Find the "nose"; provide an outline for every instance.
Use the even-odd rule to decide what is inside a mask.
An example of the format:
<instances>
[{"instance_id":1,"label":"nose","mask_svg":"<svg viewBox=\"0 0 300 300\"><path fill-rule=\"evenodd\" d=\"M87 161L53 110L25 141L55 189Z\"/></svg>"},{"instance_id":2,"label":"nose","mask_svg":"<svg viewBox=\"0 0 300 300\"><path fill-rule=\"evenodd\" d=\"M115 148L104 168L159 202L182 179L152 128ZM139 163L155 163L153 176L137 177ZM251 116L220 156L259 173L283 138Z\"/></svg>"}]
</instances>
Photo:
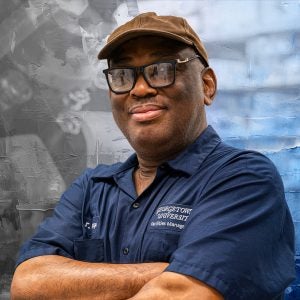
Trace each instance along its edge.
<instances>
[{"instance_id":1,"label":"nose","mask_svg":"<svg viewBox=\"0 0 300 300\"><path fill-rule=\"evenodd\" d=\"M130 92L130 94L132 97L139 98L143 98L156 95L157 94L157 90L149 85L145 79L142 73L140 73L137 78L136 82L133 88Z\"/></svg>"}]
</instances>

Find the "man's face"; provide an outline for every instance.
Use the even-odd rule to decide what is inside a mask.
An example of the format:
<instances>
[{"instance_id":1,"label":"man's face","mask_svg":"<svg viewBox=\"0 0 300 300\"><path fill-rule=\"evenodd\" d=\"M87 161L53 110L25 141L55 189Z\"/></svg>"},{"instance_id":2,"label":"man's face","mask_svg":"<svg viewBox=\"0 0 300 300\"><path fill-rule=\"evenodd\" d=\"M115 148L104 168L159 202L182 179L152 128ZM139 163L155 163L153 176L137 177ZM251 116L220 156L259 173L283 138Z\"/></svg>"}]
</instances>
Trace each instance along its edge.
<instances>
[{"instance_id":1,"label":"man's face","mask_svg":"<svg viewBox=\"0 0 300 300\"><path fill-rule=\"evenodd\" d=\"M204 105L209 104L204 93L202 74L203 67L197 58L184 64L177 64L175 81L173 85L162 88L153 88L149 86L142 75L140 74L132 90L123 94L116 94L110 90L110 96L113 116L117 124L139 156L158 158L171 157L185 148L188 144L192 143L207 126L205 114ZM162 61L166 61L179 58L183 60L192 57L196 54L193 49L164 38L147 36L134 39L122 44L114 53L110 60L110 67L135 67Z\"/></svg>"}]
</instances>

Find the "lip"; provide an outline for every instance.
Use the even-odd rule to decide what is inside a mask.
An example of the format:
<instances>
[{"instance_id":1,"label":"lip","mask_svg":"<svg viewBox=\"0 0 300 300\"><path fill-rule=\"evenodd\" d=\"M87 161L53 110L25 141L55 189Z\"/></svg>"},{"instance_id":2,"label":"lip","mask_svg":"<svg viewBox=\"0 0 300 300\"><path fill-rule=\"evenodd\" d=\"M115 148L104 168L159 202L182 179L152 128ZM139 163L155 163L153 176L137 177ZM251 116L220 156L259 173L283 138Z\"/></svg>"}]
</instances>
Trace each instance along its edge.
<instances>
[{"instance_id":1,"label":"lip","mask_svg":"<svg viewBox=\"0 0 300 300\"><path fill-rule=\"evenodd\" d=\"M129 114L131 114L134 121L141 122L145 122L153 120L161 116L167 108L165 106L154 104L146 104L142 105L138 105L134 106L129 110Z\"/></svg>"}]
</instances>

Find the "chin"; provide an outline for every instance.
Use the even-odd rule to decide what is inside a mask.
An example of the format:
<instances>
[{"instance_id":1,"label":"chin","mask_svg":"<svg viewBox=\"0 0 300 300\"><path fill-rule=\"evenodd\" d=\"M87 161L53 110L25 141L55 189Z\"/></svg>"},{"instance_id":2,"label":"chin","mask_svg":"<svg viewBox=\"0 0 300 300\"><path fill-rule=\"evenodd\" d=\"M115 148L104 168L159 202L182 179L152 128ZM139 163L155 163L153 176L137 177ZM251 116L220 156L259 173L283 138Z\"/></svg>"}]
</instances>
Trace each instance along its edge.
<instances>
[{"instance_id":1,"label":"chin","mask_svg":"<svg viewBox=\"0 0 300 300\"><path fill-rule=\"evenodd\" d=\"M160 150L156 148L164 145L169 142L171 137L164 135L162 135L162 132L153 132L149 131L151 132L143 132L137 135L132 136L128 138L128 140L131 145L134 149L146 148L148 149L155 148L158 150Z\"/></svg>"}]
</instances>

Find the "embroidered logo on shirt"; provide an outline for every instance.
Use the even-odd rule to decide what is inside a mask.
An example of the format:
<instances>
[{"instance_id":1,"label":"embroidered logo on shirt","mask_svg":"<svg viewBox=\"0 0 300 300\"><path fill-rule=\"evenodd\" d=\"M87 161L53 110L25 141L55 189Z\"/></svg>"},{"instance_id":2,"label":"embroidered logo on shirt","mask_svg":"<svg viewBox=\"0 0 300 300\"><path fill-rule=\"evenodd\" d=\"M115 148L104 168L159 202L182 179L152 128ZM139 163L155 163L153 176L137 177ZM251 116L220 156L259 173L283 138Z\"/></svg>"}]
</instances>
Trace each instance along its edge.
<instances>
[{"instance_id":1,"label":"embroidered logo on shirt","mask_svg":"<svg viewBox=\"0 0 300 300\"><path fill-rule=\"evenodd\" d=\"M97 234L97 228L99 228L99 216L95 216L97 217L87 218L83 224L84 227L88 236L92 235Z\"/></svg>"},{"instance_id":2,"label":"embroidered logo on shirt","mask_svg":"<svg viewBox=\"0 0 300 300\"><path fill-rule=\"evenodd\" d=\"M162 229L174 229L181 230L183 229L188 218L192 210L193 209L188 207L177 205L165 205L167 206L162 206L157 209L155 213L150 222L150 228L155 229L153 228Z\"/></svg>"}]
</instances>

